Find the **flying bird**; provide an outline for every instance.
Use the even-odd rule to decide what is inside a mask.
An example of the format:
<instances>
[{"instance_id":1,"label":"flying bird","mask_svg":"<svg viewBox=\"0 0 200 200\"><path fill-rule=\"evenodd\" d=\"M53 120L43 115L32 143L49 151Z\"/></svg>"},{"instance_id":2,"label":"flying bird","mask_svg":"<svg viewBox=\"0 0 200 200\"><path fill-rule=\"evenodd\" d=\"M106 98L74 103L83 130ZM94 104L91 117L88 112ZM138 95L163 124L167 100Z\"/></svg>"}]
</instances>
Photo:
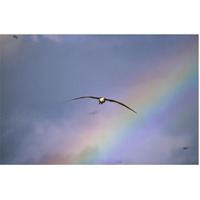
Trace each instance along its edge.
<instances>
[{"instance_id":1,"label":"flying bird","mask_svg":"<svg viewBox=\"0 0 200 200\"><path fill-rule=\"evenodd\" d=\"M66 102L67 102L79 99L86 98L98 99L99 100L99 104L102 104L106 102L107 101L108 101L112 102L117 103L123 106L136 113L138 113L126 105L120 102L115 100L109 99L102 97L87 96L82 96L84 97L80 97L72 99L65 101Z\"/></svg>"},{"instance_id":2,"label":"flying bird","mask_svg":"<svg viewBox=\"0 0 200 200\"><path fill-rule=\"evenodd\" d=\"M17 35L13 35L13 38L18 39L18 36Z\"/></svg>"},{"instance_id":3,"label":"flying bird","mask_svg":"<svg viewBox=\"0 0 200 200\"><path fill-rule=\"evenodd\" d=\"M183 150L186 150L190 147L183 147Z\"/></svg>"}]
</instances>

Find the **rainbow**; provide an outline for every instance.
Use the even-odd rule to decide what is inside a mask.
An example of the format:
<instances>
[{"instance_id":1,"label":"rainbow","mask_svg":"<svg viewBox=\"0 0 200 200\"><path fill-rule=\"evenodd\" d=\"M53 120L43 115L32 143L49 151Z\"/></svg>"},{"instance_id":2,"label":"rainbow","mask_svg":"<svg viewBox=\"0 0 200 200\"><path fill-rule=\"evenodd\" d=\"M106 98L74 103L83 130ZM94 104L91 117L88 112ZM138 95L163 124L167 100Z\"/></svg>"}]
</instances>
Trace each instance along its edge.
<instances>
[{"instance_id":1,"label":"rainbow","mask_svg":"<svg viewBox=\"0 0 200 200\"><path fill-rule=\"evenodd\" d=\"M195 95L197 95L198 79L198 66L197 51L194 47L194 40L192 39L187 42L184 47L175 49L168 57L168 60L164 55L159 58L157 63L148 67L154 70L137 79L130 76L128 79L122 80L123 83L129 86L121 99L129 105L133 107L138 113L137 115L130 112L121 113L121 108L117 106L113 107L112 114L106 114L107 120L103 117L98 120L98 124L87 122L89 124L85 124L86 129L81 132L82 137L78 140L74 140L70 145L71 147L75 147L77 152L81 152L84 148L90 146L90 148L81 155L74 158L65 159L61 162L68 164L106 164L106 160L120 151L124 144L129 140L133 140L137 137L138 144L136 145L135 150L140 147L140 141L147 141L154 134L154 130L159 128L158 123L173 121L172 116L177 122L181 120L180 116L184 117L187 113L193 103L196 102ZM184 101L190 106L185 109L182 109L185 105ZM178 109L178 113L172 114L175 109ZM98 146L100 148L100 152L98 155ZM179 102L183 98L184 102Z\"/></svg>"}]
</instances>

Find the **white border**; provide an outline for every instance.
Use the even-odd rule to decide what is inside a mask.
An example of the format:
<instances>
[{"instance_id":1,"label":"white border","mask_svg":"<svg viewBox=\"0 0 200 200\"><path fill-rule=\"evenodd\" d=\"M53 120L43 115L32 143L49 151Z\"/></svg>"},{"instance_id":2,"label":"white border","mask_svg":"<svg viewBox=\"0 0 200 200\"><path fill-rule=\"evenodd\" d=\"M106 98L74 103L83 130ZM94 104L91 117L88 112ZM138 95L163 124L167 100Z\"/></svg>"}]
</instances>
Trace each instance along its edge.
<instances>
[{"instance_id":1,"label":"white border","mask_svg":"<svg viewBox=\"0 0 200 200\"><path fill-rule=\"evenodd\" d=\"M197 0L184 1L180 0L170 0L166 1L152 0L151 1L145 0L122 0L124 1L104 0L99 1L91 0L61 0L53 1L41 0L29 1L21 0L15 1L13 0L1 1L0 24L0 33L33 34L50 34L48 33L57 34L75 34L73 33L85 34L137 34L199 34L199 5Z\"/></svg>"},{"instance_id":2,"label":"white border","mask_svg":"<svg viewBox=\"0 0 200 200\"><path fill-rule=\"evenodd\" d=\"M200 199L199 190L200 174L199 165L193 166L149 166L64 166L12 166L2 165L0 168L0 196L3 200L12 199L70 199L135 199L172 199ZM37 0L33 1L17 0L19 1L1 1L0 24L0 34L32 34L36 33L45 34L53 33L74 34L136 34L199 34L199 20L200 16L198 1L180 1L170 0L166 2L157 0L149 1L145 0L135 1L130 1L126 0L120 1L96 1L88 0L82 1L78 0L68 1L41 1Z\"/></svg>"}]
</instances>

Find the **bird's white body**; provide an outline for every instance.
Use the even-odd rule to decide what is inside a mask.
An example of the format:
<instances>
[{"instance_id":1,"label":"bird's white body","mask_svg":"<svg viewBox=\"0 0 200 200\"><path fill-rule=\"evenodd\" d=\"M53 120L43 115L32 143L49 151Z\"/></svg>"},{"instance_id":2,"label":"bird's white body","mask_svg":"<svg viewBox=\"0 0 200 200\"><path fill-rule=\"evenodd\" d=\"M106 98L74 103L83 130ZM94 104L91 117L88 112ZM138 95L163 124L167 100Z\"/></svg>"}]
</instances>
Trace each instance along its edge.
<instances>
[{"instance_id":1,"label":"bird's white body","mask_svg":"<svg viewBox=\"0 0 200 200\"><path fill-rule=\"evenodd\" d=\"M103 104L105 102L105 98L104 97L100 97L99 100L99 104Z\"/></svg>"}]
</instances>

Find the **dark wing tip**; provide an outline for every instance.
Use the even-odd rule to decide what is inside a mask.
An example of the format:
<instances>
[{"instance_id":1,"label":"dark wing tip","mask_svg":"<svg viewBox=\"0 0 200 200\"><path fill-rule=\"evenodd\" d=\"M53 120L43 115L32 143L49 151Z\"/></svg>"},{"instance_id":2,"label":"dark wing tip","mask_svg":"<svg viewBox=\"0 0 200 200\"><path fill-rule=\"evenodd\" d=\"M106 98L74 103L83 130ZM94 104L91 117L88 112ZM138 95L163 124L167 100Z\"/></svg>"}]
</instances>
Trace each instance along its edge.
<instances>
[{"instance_id":1,"label":"dark wing tip","mask_svg":"<svg viewBox=\"0 0 200 200\"><path fill-rule=\"evenodd\" d=\"M132 111L136 114L138 114L138 113L129 107L125 105L123 105Z\"/></svg>"},{"instance_id":2,"label":"dark wing tip","mask_svg":"<svg viewBox=\"0 0 200 200\"><path fill-rule=\"evenodd\" d=\"M99 99L99 97L89 96L85 96L81 97L70 99L64 102L67 102L80 99L84 98L88 98Z\"/></svg>"}]
</instances>

